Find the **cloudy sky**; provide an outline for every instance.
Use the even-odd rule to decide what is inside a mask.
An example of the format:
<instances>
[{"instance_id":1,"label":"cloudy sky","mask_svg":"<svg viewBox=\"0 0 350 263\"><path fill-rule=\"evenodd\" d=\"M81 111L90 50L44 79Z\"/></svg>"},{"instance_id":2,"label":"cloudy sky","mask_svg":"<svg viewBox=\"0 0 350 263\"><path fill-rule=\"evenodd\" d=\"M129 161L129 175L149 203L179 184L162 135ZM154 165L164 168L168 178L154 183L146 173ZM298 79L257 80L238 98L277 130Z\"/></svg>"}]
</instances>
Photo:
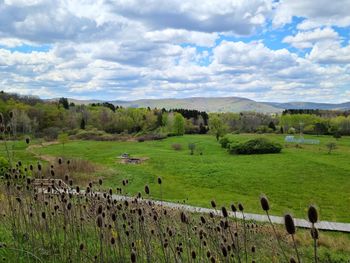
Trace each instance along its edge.
<instances>
[{"instance_id":1,"label":"cloudy sky","mask_svg":"<svg viewBox=\"0 0 350 263\"><path fill-rule=\"evenodd\" d=\"M0 0L0 90L35 95L46 98L63 96L82 99L129 100L144 98L166 98L204 96L239 96L261 101L297 101L336 102L350 101L350 0L279 0L93 0Z\"/></svg>"}]
</instances>

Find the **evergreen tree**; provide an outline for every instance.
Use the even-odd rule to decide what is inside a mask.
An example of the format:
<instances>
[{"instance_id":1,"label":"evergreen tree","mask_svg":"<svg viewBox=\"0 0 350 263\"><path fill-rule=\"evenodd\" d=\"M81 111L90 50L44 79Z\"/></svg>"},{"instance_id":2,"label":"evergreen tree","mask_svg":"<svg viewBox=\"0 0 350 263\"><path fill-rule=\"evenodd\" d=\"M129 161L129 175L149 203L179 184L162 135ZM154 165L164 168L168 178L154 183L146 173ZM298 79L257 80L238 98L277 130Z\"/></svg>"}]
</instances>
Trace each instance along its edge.
<instances>
[{"instance_id":1,"label":"evergreen tree","mask_svg":"<svg viewBox=\"0 0 350 263\"><path fill-rule=\"evenodd\" d=\"M80 125L80 129L83 129L84 131L86 124L84 118L82 118L81 121Z\"/></svg>"},{"instance_id":2,"label":"evergreen tree","mask_svg":"<svg viewBox=\"0 0 350 263\"><path fill-rule=\"evenodd\" d=\"M59 99L59 105L62 105L65 109L69 109L69 103L67 98L62 97L62 98Z\"/></svg>"}]
</instances>

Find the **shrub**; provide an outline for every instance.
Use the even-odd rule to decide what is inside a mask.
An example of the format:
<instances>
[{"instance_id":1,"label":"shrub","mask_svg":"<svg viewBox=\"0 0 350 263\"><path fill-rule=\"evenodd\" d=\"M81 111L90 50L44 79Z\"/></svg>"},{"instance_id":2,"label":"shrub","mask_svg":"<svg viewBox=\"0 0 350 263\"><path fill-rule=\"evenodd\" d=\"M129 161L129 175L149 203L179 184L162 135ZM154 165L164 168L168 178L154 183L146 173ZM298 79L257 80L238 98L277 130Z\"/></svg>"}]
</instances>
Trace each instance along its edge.
<instances>
[{"instance_id":1,"label":"shrub","mask_svg":"<svg viewBox=\"0 0 350 263\"><path fill-rule=\"evenodd\" d=\"M272 142L264 138L256 138L258 139L254 139L241 143L232 143L230 144L230 148L229 150L231 154L262 154L273 153L277 153L281 152L282 147L280 144Z\"/></svg>"},{"instance_id":2,"label":"shrub","mask_svg":"<svg viewBox=\"0 0 350 263\"><path fill-rule=\"evenodd\" d=\"M190 154L193 155L194 153L194 151L196 147L195 143L190 143L189 142L188 147L190 151Z\"/></svg>"},{"instance_id":3,"label":"shrub","mask_svg":"<svg viewBox=\"0 0 350 263\"><path fill-rule=\"evenodd\" d=\"M60 132L60 128L56 127L50 127L43 130L43 136L44 136L46 140L56 140Z\"/></svg>"},{"instance_id":4,"label":"shrub","mask_svg":"<svg viewBox=\"0 0 350 263\"><path fill-rule=\"evenodd\" d=\"M292 127L288 129L288 134L295 134L296 133L296 129Z\"/></svg>"},{"instance_id":5,"label":"shrub","mask_svg":"<svg viewBox=\"0 0 350 263\"><path fill-rule=\"evenodd\" d=\"M177 151L182 150L182 145L178 143L174 143L173 145L172 143L172 148Z\"/></svg>"},{"instance_id":6,"label":"shrub","mask_svg":"<svg viewBox=\"0 0 350 263\"><path fill-rule=\"evenodd\" d=\"M339 139L342 137L340 132L339 131L335 131L333 135L334 138L338 140Z\"/></svg>"},{"instance_id":7,"label":"shrub","mask_svg":"<svg viewBox=\"0 0 350 263\"><path fill-rule=\"evenodd\" d=\"M140 142L155 140L161 140L167 137L165 136L167 135L161 134L156 133L154 134L146 134L142 135L137 138L137 141Z\"/></svg>"},{"instance_id":8,"label":"shrub","mask_svg":"<svg viewBox=\"0 0 350 263\"><path fill-rule=\"evenodd\" d=\"M267 126L265 125L261 125L257 128L256 133L262 134L265 133L269 133L273 132L273 130Z\"/></svg>"},{"instance_id":9,"label":"shrub","mask_svg":"<svg viewBox=\"0 0 350 263\"><path fill-rule=\"evenodd\" d=\"M326 144L326 146L328 150L328 154L332 154L331 153L335 148L336 150L336 144L334 142L330 142Z\"/></svg>"},{"instance_id":10,"label":"shrub","mask_svg":"<svg viewBox=\"0 0 350 263\"><path fill-rule=\"evenodd\" d=\"M222 137L219 141L219 144L220 142L222 148L228 148L230 143L230 139L226 136Z\"/></svg>"}]
</instances>

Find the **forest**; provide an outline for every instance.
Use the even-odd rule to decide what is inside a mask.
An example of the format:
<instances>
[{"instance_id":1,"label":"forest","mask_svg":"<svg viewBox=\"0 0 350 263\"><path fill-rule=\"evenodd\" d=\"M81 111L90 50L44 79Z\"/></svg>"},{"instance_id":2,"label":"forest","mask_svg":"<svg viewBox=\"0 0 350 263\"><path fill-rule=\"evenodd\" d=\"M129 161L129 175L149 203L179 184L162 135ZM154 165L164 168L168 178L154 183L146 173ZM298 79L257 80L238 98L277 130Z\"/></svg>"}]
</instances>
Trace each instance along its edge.
<instances>
[{"instance_id":1,"label":"forest","mask_svg":"<svg viewBox=\"0 0 350 263\"><path fill-rule=\"evenodd\" d=\"M57 100L44 100L36 97L0 92L0 110L6 123L10 124L13 135L18 136L30 134L35 137L54 141L61 133L81 139L91 139L112 140L117 139L121 136L136 136L153 135L157 138L163 138L170 136L188 134L203 134L207 133L214 134L218 138L228 133L263 133L332 135L338 138L344 135L350 135L350 116L348 111L304 110L286 110L280 114L273 113L269 114L256 112L226 113L210 113L187 109L125 108L109 103L94 103L87 105L76 105L64 97Z\"/></svg>"}]
</instances>

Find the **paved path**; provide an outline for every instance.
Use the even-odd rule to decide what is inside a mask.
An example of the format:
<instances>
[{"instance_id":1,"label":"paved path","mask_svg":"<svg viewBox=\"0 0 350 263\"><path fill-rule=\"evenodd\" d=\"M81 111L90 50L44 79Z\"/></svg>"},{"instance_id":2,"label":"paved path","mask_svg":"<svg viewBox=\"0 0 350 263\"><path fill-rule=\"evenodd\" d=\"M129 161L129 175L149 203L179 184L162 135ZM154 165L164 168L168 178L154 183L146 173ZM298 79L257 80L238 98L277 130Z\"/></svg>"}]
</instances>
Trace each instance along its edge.
<instances>
[{"instance_id":1,"label":"paved path","mask_svg":"<svg viewBox=\"0 0 350 263\"><path fill-rule=\"evenodd\" d=\"M208 208L199 207L182 204L163 201L159 201L148 199L137 199L141 202L148 202L150 201L157 205L165 206L171 208L183 210L190 212L207 213L213 212L215 214L221 214L221 210L216 210ZM350 233L350 223L343 223L323 221L320 221L314 225L320 230L333 231ZM268 222L268 219L266 215L248 213L244 213L245 219L260 222ZM295 218L294 221L296 226L302 228L311 228L311 223L304 219ZM111 198L120 201L126 200L131 201L136 198L127 196L113 194ZM277 216L270 216L271 221L276 224L284 224L284 218ZM237 218L243 219L242 213L238 212L236 214ZM229 216L233 217L234 216L233 212L228 212ZM77 194L74 189L70 191L74 194ZM93 192L96 194L103 194L98 192ZM81 195L85 191L81 190Z\"/></svg>"},{"instance_id":2,"label":"paved path","mask_svg":"<svg viewBox=\"0 0 350 263\"><path fill-rule=\"evenodd\" d=\"M145 202L151 201L156 204L165 206L171 208L179 209L184 210L191 212L208 213L212 212L221 214L221 211L208 208L197 207L178 203L156 201L154 200L141 199ZM335 231L342 232L346 232L350 233L350 223L343 223L323 221L320 221L314 225L320 230ZM266 215L248 213L244 213L246 219L261 222L268 222L268 219ZM296 227L307 228L311 228L311 223L304 219L299 219L295 218L294 220ZM284 218L277 216L270 216L271 221L276 224L284 224ZM127 200L131 201L135 198L118 195L112 195L113 199L120 200ZM237 218L243 219L243 216L241 212L236 213ZM232 218L234 216L233 212L229 212L229 214Z\"/></svg>"}]
</instances>

